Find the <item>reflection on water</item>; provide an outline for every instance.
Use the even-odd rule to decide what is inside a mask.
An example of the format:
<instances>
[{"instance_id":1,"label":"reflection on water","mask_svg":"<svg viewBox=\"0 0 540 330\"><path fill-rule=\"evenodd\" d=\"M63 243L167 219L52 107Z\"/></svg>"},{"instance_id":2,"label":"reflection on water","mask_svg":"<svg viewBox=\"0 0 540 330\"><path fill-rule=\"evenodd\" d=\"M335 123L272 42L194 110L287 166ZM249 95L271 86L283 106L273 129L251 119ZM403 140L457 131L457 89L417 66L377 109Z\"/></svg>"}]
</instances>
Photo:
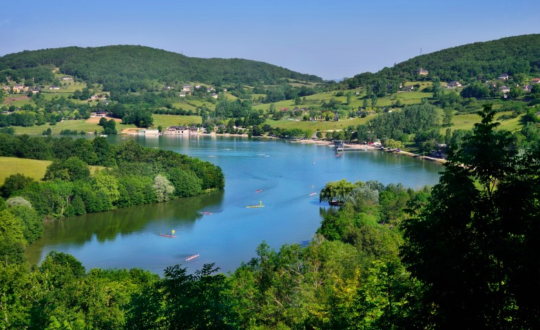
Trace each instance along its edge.
<instances>
[{"instance_id":1,"label":"reflection on water","mask_svg":"<svg viewBox=\"0 0 540 330\"><path fill-rule=\"evenodd\" d=\"M202 209L214 213L219 213L222 207L224 191L220 191L204 195L188 198L179 199L168 202L120 209L106 212L88 214L81 216L68 218L57 221L46 223L43 237L28 248L27 255L31 263L38 263L42 256L42 250L44 246L53 242L74 247L80 247L95 238L99 242L113 241L119 236L126 236L142 230L155 230L156 235L160 233L168 233L172 229L179 232L188 231L196 221L204 216L198 211ZM167 230L161 230L164 226Z\"/></svg>"},{"instance_id":2,"label":"reflection on water","mask_svg":"<svg viewBox=\"0 0 540 330\"><path fill-rule=\"evenodd\" d=\"M433 163L382 152L348 152L337 158L333 149L325 146L243 138L201 137L180 137L108 136L108 140L114 144L132 140L146 146L179 152L211 162L222 168L226 179L225 191L197 197L64 219L45 225L44 237L28 248L28 257L33 263L41 261L47 253L53 250L72 254L88 268L129 268L138 267L161 273L165 267L179 263L189 266L191 272L206 263L215 262L224 272L233 270L254 256L256 248L263 240L276 249L284 244L305 243L313 237L327 208L318 203L319 196L310 194L321 190L327 182L345 179L352 181L378 180L383 183L401 183L409 187L418 188L436 183L443 167ZM160 237L159 233L169 233L175 229L177 238ZM266 208L246 209L247 205L259 204L261 200ZM185 258L194 253L200 254L199 258L186 263ZM200 211L212 211L213 215L201 215Z\"/></svg>"}]
</instances>

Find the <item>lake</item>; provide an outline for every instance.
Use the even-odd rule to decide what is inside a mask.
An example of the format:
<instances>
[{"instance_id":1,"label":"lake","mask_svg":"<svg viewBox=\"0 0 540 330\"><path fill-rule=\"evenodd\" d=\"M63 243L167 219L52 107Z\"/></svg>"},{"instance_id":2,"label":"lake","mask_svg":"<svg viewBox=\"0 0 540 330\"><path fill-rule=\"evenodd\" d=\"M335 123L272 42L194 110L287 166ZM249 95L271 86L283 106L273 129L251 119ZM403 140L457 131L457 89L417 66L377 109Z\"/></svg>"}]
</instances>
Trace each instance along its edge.
<instances>
[{"instance_id":1,"label":"lake","mask_svg":"<svg viewBox=\"0 0 540 330\"><path fill-rule=\"evenodd\" d=\"M256 255L256 248L263 240L276 249L285 244L306 244L314 235L321 222L321 209L329 206L318 203L318 195L308 196L314 192L318 193L327 182L345 179L352 181L377 180L385 184L394 183L416 188L437 183L443 167L434 163L379 151L347 152L338 158L331 147L276 140L200 136L196 137L179 137L109 136L109 143L120 143L132 139L145 146L175 151L213 163L221 167L225 176L225 190L197 197L175 200L170 202L123 209L68 218L46 224L43 237L27 249L27 256L33 264L40 261L52 250L71 254L81 261L86 268L142 268L161 274L165 267L180 263L189 267L190 272L200 268L203 264L213 262L225 272L232 271ZM162 237L158 234L170 234L173 229L177 238ZM199 253L199 258L186 262L186 257ZM265 208L245 208L263 202ZM202 211L211 212L203 216Z\"/></svg>"}]
</instances>

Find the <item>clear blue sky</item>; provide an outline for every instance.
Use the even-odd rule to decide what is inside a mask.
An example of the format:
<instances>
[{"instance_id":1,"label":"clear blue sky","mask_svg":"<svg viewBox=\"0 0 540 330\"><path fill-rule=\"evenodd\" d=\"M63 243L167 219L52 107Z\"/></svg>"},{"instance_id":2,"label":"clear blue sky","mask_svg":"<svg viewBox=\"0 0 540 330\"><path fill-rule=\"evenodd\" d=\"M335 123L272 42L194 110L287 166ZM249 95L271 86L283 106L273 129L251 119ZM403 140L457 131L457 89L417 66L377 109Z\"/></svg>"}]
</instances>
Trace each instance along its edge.
<instances>
[{"instance_id":1,"label":"clear blue sky","mask_svg":"<svg viewBox=\"0 0 540 330\"><path fill-rule=\"evenodd\" d=\"M540 33L540 0L454 0L450 1L424 0L349 1L345 0L311 1L278 0L266 1L255 0L201 1L164 0L160 1L116 0L79 1L75 0L33 1L13 1L1 0L0 5L0 55L28 50L69 46L99 46L119 44L145 45L197 57L245 58L276 64L299 72L315 74L327 79L337 79L368 71L373 72L418 55L421 47L424 54L446 48L478 41L484 41L523 34Z\"/></svg>"}]
</instances>

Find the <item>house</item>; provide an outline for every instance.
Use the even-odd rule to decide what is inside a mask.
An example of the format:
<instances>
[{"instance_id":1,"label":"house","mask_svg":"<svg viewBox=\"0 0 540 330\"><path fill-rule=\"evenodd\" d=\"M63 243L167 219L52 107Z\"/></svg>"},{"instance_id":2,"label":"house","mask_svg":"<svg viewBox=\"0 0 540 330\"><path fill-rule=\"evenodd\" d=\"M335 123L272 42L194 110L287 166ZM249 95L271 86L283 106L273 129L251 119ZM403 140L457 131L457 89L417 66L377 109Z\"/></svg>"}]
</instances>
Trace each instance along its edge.
<instances>
[{"instance_id":1,"label":"house","mask_svg":"<svg viewBox=\"0 0 540 330\"><path fill-rule=\"evenodd\" d=\"M509 75L507 73L503 73L497 77L499 78L497 79L502 80L507 80L509 79Z\"/></svg>"},{"instance_id":2,"label":"house","mask_svg":"<svg viewBox=\"0 0 540 330\"><path fill-rule=\"evenodd\" d=\"M211 87L209 88L207 88L207 92L210 93L211 92L215 92L215 88Z\"/></svg>"},{"instance_id":3,"label":"house","mask_svg":"<svg viewBox=\"0 0 540 330\"><path fill-rule=\"evenodd\" d=\"M175 88L171 86L170 86L165 86L161 89L164 90L171 90Z\"/></svg>"},{"instance_id":4,"label":"house","mask_svg":"<svg viewBox=\"0 0 540 330\"><path fill-rule=\"evenodd\" d=\"M429 71L425 69L421 68L420 67L417 71L416 69L416 73L421 76L427 76L429 73Z\"/></svg>"},{"instance_id":5,"label":"house","mask_svg":"<svg viewBox=\"0 0 540 330\"><path fill-rule=\"evenodd\" d=\"M98 111L95 113L95 117L106 117L108 113L103 111Z\"/></svg>"},{"instance_id":6,"label":"house","mask_svg":"<svg viewBox=\"0 0 540 330\"><path fill-rule=\"evenodd\" d=\"M186 84L184 85L183 86L182 91L185 92L191 92L191 86L192 85Z\"/></svg>"},{"instance_id":7,"label":"house","mask_svg":"<svg viewBox=\"0 0 540 330\"><path fill-rule=\"evenodd\" d=\"M287 107L283 107L285 108L280 108L280 110L281 112L285 112L289 110L289 108Z\"/></svg>"},{"instance_id":8,"label":"house","mask_svg":"<svg viewBox=\"0 0 540 330\"><path fill-rule=\"evenodd\" d=\"M539 84L540 82L540 78L534 78L531 80L531 84Z\"/></svg>"},{"instance_id":9,"label":"house","mask_svg":"<svg viewBox=\"0 0 540 330\"><path fill-rule=\"evenodd\" d=\"M199 132L199 127L195 126L191 126L189 129L190 134L198 134Z\"/></svg>"},{"instance_id":10,"label":"house","mask_svg":"<svg viewBox=\"0 0 540 330\"><path fill-rule=\"evenodd\" d=\"M502 93L506 93L510 92L510 88L506 86L502 86L500 89L500 90Z\"/></svg>"},{"instance_id":11,"label":"house","mask_svg":"<svg viewBox=\"0 0 540 330\"><path fill-rule=\"evenodd\" d=\"M94 96L93 94L90 98L91 101L99 99L99 97L96 93Z\"/></svg>"},{"instance_id":12,"label":"house","mask_svg":"<svg viewBox=\"0 0 540 330\"><path fill-rule=\"evenodd\" d=\"M35 94L40 92L42 91L38 88L34 88L33 90L32 88L32 93Z\"/></svg>"},{"instance_id":13,"label":"house","mask_svg":"<svg viewBox=\"0 0 540 330\"><path fill-rule=\"evenodd\" d=\"M200 89L201 87L201 85L197 84L196 86L195 84L195 89Z\"/></svg>"},{"instance_id":14,"label":"house","mask_svg":"<svg viewBox=\"0 0 540 330\"><path fill-rule=\"evenodd\" d=\"M51 86L50 85L49 90L58 90L61 88L57 86Z\"/></svg>"},{"instance_id":15,"label":"house","mask_svg":"<svg viewBox=\"0 0 540 330\"><path fill-rule=\"evenodd\" d=\"M179 95L179 97L185 97L186 96L186 92L180 92Z\"/></svg>"},{"instance_id":16,"label":"house","mask_svg":"<svg viewBox=\"0 0 540 330\"><path fill-rule=\"evenodd\" d=\"M19 93L28 91L29 88L24 86L25 85L20 85L16 84L18 85L13 86L13 93Z\"/></svg>"},{"instance_id":17,"label":"house","mask_svg":"<svg viewBox=\"0 0 540 330\"><path fill-rule=\"evenodd\" d=\"M7 93L11 92L11 87L9 86L3 86L3 90L9 92Z\"/></svg>"},{"instance_id":18,"label":"house","mask_svg":"<svg viewBox=\"0 0 540 330\"><path fill-rule=\"evenodd\" d=\"M402 90L406 92L410 92L414 91L414 86L405 86Z\"/></svg>"},{"instance_id":19,"label":"house","mask_svg":"<svg viewBox=\"0 0 540 330\"><path fill-rule=\"evenodd\" d=\"M211 97L215 99L219 98L218 97L218 94L214 93L212 93Z\"/></svg>"},{"instance_id":20,"label":"house","mask_svg":"<svg viewBox=\"0 0 540 330\"><path fill-rule=\"evenodd\" d=\"M447 88L451 88L462 87L462 84L460 82L456 81L452 81L447 84Z\"/></svg>"},{"instance_id":21,"label":"house","mask_svg":"<svg viewBox=\"0 0 540 330\"><path fill-rule=\"evenodd\" d=\"M223 92L227 92L227 88L223 88Z\"/></svg>"},{"instance_id":22,"label":"house","mask_svg":"<svg viewBox=\"0 0 540 330\"><path fill-rule=\"evenodd\" d=\"M65 76L61 78L63 82L64 81L73 81L73 78L71 77Z\"/></svg>"},{"instance_id":23,"label":"house","mask_svg":"<svg viewBox=\"0 0 540 330\"><path fill-rule=\"evenodd\" d=\"M532 85L526 85L522 87L523 91L526 92L531 92L532 88Z\"/></svg>"},{"instance_id":24,"label":"house","mask_svg":"<svg viewBox=\"0 0 540 330\"><path fill-rule=\"evenodd\" d=\"M165 130L164 135L186 135L190 133L190 129L188 127L184 126L170 126Z\"/></svg>"}]
</instances>

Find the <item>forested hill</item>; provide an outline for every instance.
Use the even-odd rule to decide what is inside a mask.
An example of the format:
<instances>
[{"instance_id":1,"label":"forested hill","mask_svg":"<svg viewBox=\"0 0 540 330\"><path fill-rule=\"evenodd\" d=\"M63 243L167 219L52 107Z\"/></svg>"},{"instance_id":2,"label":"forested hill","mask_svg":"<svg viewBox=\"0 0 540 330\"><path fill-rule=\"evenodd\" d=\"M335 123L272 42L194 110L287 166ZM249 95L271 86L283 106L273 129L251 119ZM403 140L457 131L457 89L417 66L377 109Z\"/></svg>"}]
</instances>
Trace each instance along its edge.
<instances>
[{"instance_id":1,"label":"forested hill","mask_svg":"<svg viewBox=\"0 0 540 330\"><path fill-rule=\"evenodd\" d=\"M51 72L51 68L56 67L60 68L61 73L75 76L88 82L104 84L104 90L137 90L148 87L153 83L198 82L216 85L237 83L254 85L261 84L272 84L282 79L287 78L304 81L323 82L320 77L299 73L267 63L242 59L194 58L175 53L143 46L106 46L93 48L70 47L32 51L25 51L0 57L0 80L4 81L7 76L13 80L30 79L34 78L36 83L52 83L54 76Z\"/></svg>"},{"instance_id":2,"label":"forested hill","mask_svg":"<svg viewBox=\"0 0 540 330\"><path fill-rule=\"evenodd\" d=\"M478 79L491 79L496 78L502 73L514 74L523 73L527 74L540 72L540 34L533 34L504 38L486 42L479 42L446 49L432 53L418 56L389 68L385 68L376 73L362 73L343 82L352 88L380 79L391 80L418 80L417 69L422 68L429 71L426 79L437 77L443 81L450 81L455 80L465 82Z\"/></svg>"}]
</instances>

